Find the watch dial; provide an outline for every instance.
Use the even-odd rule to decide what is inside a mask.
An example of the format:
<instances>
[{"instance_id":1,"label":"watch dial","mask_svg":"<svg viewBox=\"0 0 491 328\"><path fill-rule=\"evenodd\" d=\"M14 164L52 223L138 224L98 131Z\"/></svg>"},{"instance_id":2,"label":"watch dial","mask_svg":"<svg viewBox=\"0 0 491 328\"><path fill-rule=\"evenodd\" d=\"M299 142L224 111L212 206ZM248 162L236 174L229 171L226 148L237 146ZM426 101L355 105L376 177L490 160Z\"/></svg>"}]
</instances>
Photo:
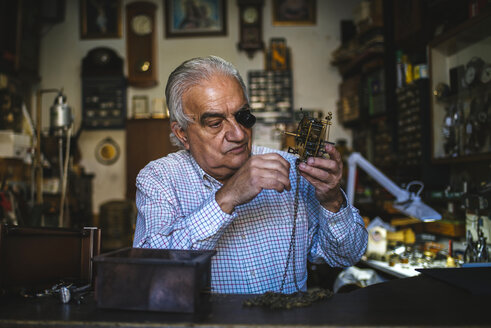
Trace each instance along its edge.
<instances>
[{"instance_id":1,"label":"watch dial","mask_svg":"<svg viewBox=\"0 0 491 328\"><path fill-rule=\"evenodd\" d=\"M486 84L490 82L491 80L491 64L487 64L482 71L480 77L481 83Z\"/></svg>"},{"instance_id":2,"label":"watch dial","mask_svg":"<svg viewBox=\"0 0 491 328\"><path fill-rule=\"evenodd\" d=\"M136 15L131 21L131 27L134 33L141 36L149 34L152 32L152 22L151 18L145 15Z\"/></svg>"},{"instance_id":3,"label":"watch dial","mask_svg":"<svg viewBox=\"0 0 491 328\"><path fill-rule=\"evenodd\" d=\"M245 23L251 24L255 23L258 19L258 12L256 8L254 7L248 7L244 10L243 15L243 19Z\"/></svg>"}]
</instances>

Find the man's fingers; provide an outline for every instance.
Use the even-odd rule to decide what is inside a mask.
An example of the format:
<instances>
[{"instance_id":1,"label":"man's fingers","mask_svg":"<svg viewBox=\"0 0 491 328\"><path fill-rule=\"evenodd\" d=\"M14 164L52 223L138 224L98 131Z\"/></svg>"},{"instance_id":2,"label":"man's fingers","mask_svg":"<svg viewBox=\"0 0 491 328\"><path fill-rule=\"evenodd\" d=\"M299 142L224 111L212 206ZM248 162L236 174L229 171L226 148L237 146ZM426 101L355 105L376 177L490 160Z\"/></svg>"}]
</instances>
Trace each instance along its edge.
<instances>
[{"instance_id":1,"label":"man's fingers","mask_svg":"<svg viewBox=\"0 0 491 328\"><path fill-rule=\"evenodd\" d=\"M255 185L260 187L264 189L274 189L279 191L283 191L285 189L290 190L291 188L290 180L287 171L285 174L284 170L267 170L264 169L252 171L251 182Z\"/></svg>"},{"instance_id":2,"label":"man's fingers","mask_svg":"<svg viewBox=\"0 0 491 328\"><path fill-rule=\"evenodd\" d=\"M307 163L301 163L299 167L301 171L307 172L312 175L317 175L322 173L320 172L328 173L332 173L336 174L338 172L342 171L342 165L333 160L320 158L312 158L312 157L307 160Z\"/></svg>"},{"instance_id":3,"label":"man's fingers","mask_svg":"<svg viewBox=\"0 0 491 328\"><path fill-rule=\"evenodd\" d=\"M269 169L276 169L281 170L281 168L289 172L290 168L290 163L278 154L274 153L268 153L270 154L256 155L251 158L251 164L262 168Z\"/></svg>"},{"instance_id":4,"label":"man's fingers","mask_svg":"<svg viewBox=\"0 0 491 328\"><path fill-rule=\"evenodd\" d=\"M342 159L340 154L334 146L330 144L327 144L325 150L329 154L329 158L315 157L311 157L307 159L307 164L312 166L316 166L321 167L327 170L335 170L337 167L342 168L343 166Z\"/></svg>"},{"instance_id":5,"label":"man's fingers","mask_svg":"<svg viewBox=\"0 0 491 328\"><path fill-rule=\"evenodd\" d=\"M317 167L305 164L306 163L301 163L299 166L300 171L305 174L317 179L321 181L325 181L329 178L331 170L327 169L327 165L324 164L322 168Z\"/></svg>"},{"instance_id":6,"label":"man's fingers","mask_svg":"<svg viewBox=\"0 0 491 328\"><path fill-rule=\"evenodd\" d=\"M274 189L282 192L285 189L290 190L291 186L289 178L290 163L278 154L272 153L271 154L257 155L250 159L250 170L251 178L255 180L254 184L264 189Z\"/></svg>"},{"instance_id":7,"label":"man's fingers","mask_svg":"<svg viewBox=\"0 0 491 328\"><path fill-rule=\"evenodd\" d=\"M270 190L275 190L279 192L283 192L286 188L286 190L291 190L291 186L290 185L278 180L274 180L266 179L268 180L264 180L261 184L263 189Z\"/></svg>"},{"instance_id":8,"label":"man's fingers","mask_svg":"<svg viewBox=\"0 0 491 328\"><path fill-rule=\"evenodd\" d=\"M330 159L334 160L337 162L342 162L341 157L341 155L334 145L330 144L326 144L325 149L326 153L328 153L330 157Z\"/></svg>"}]
</instances>

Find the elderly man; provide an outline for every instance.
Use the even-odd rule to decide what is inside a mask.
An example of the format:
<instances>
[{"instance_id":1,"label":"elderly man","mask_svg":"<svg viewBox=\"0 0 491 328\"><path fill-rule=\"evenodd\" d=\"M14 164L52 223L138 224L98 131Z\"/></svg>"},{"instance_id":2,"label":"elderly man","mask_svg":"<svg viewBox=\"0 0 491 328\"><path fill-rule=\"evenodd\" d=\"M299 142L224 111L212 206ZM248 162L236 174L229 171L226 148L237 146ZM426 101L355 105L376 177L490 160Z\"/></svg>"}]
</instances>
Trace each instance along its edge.
<instances>
[{"instance_id":1,"label":"elderly man","mask_svg":"<svg viewBox=\"0 0 491 328\"><path fill-rule=\"evenodd\" d=\"M297 287L305 291L307 279L307 260L316 263L325 262L334 267L347 267L357 262L366 249L367 233L357 209L351 206L339 186L342 173L342 163L339 152L331 145L325 146L330 158L310 158L296 167L296 156L281 151L252 146L251 117L245 85L237 70L229 63L217 56L189 59L173 71L168 80L165 93L170 113L171 139L183 149L150 163L138 174L136 200L138 215L133 247L204 250L213 249L217 252L212 261L212 291L219 293L262 293L268 291L297 292ZM295 229L293 254L288 255L295 222ZM295 205L297 186L299 203Z\"/></svg>"}]
</instances>

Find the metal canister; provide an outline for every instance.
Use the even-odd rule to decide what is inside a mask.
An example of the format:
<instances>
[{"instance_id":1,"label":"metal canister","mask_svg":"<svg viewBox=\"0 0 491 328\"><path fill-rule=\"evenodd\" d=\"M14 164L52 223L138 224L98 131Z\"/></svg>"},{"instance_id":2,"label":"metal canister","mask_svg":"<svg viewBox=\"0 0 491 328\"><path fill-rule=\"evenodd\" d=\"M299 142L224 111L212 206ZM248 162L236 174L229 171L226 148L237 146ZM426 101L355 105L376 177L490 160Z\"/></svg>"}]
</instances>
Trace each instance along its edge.
<instances>
[{"instance_id":1,"label":"metal canister","mask_svg":"<svg viewBox=\"0 0 491 328\"><path fill-rule=\"evenodd\" d=\"M51 129L61 129L67 127L72 123L73 119L71 109L71 107L67 105L66 98L63 94L59 93L55 100L54 104L50 107L50 125Z\"/></svg>"}]
</instances>

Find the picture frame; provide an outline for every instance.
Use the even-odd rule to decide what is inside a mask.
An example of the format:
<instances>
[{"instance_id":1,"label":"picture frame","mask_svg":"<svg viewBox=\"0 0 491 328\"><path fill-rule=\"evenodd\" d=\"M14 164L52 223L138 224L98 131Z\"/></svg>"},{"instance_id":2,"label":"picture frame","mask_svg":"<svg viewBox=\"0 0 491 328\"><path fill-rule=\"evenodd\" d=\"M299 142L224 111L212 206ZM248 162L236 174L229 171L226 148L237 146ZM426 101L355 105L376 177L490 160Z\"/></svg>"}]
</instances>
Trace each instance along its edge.
<instances>
[{"instance_id":1,"label":"picture frame","mask_svg":"<svg viewBox=\"0 0 491 328\"><path fill-rule=\"evenodd\" d=\"M281 0L273 0L273 25L278 26L312 25L316 25L316 0L299 0L295 1Z\"/></svg>"},{"instance_id":2,"label":"picture frame","mask_svg":"<svg viewBox=\"0 0 491 328\"><path fill-rule=\"evenodd\" d=\"M80 0L80 33L81 39L99 39L122 38L122 0Z\"/></svg>"},{"instance_id":3,"label":"picture frame","mask_svg":"<svg viewBox=\"0 0 491 328\"><path fill-rule=\"evenodd\" d=\"M134 95L132 98L132 117L136 119L143 118L148 118L152 115L151 114L149 110L149 100L148 96L144 95Z\"/></svg>"},{"instance_id":4,"label":"picture frame","mask_svg":"<svg viewBox=\"0 0 491 328\"><path fill-rule=\"evenodd\" d=\"M227 0L163 0L165 5L164 15L165 23L165 38L172 38L206 36L223 36L227 35L227 14L226 6Z\"/></svg>"}]
</instances>

